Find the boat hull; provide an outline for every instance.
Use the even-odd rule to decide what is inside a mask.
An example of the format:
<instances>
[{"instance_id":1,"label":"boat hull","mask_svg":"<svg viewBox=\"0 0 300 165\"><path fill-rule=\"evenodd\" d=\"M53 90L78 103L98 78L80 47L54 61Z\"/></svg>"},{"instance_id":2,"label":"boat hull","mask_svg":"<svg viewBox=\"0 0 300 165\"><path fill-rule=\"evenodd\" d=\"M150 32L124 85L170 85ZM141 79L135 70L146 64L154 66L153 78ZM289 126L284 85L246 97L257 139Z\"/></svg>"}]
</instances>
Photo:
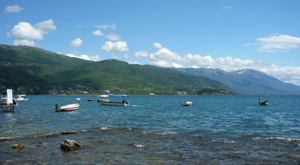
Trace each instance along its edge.
<instances>
[{"instance_id":1,"label":"boat hull","mask_svg":"<svg viewBox=\"0 0 300 165\"><path fill-rule=\"evenodd\" d=\"M187 102L183 102L182 105L185 106L191 106L192 104L192 102L188 101Z\"/></svg>"},{"instance_id":2,"label":"boat hull","mask_svg":"<svg viewBox=\"0 0 300 165\"><path fill-rule=\"evenodd\" d=\"M27 101L29 99L27 98L17 98L16 101Z\"/></svg>"},{"instance_id":3,"label":"boat hull","mask_svg":"<svg viewBox=\"0 0 300 165\"><path fill-rule=\"evenodd\" d=\"M268 101L261 101L258 103L262 106L264 106L268 105Z\"/></svg>"},{"instance_id":4,"label":"boat hull","mask_svg":"<svg viewBox=\"0 0 300 165\"><path fill-rule=\"evenodd\" d=\"M62 105L56 105L52 108L57 112L62 112L73 111L79 109L79 105L77 102L76 104Z\"/></svg>"},{"instance_id":5,"label":"boat hull","mask_svg":"<svg viewBox=\"0 0 300 165\"><path fill-rule=\"evenodd\" d=\"M17 95L16 101L25 101L29 99L27 98L25 98L23 97L27 95Z\"/></svg>"},{"instance_id":6,"label":"boat hull","mask_svg":"<svg viewBox=\"0 0 300 165\"><path fill-rule=\"evenodd\" d=\"M101 105L114 106L129 106L129 103L128 102L122 103L124 102L111 102L106 100L106 101L99 100L99 102Z\"/></svg>"}]
</instances>

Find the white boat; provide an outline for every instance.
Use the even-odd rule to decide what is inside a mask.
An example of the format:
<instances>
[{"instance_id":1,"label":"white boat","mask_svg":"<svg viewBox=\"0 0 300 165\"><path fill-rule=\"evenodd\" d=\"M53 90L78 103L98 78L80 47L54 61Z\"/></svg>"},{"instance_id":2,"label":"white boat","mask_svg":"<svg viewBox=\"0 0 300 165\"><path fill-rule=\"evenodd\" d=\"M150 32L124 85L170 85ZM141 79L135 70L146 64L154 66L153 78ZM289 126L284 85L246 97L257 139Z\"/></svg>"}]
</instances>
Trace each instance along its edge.
<instances>
[{"instance_id":1,"label":"white boat","mask_svg":"<svg viewBox=\"0 0 300 165\"><path fill-rule=\"evenodd\" d=\"M17 95L17 96L16 100L19 101L24 101L29 99L27 98L25 98L23 97L27 95Z\"/></svg>"},{"instance_id":2,"label":"white boat","mask_svg":"<svg viewBox=\"0 0 300 165\"><path fill-rule=\"evenodd\" d=\"M104 97L105 98L109 96L107 95L98 95L98 97Z\"/></svg>"},{"instance_id":3,"label":"white boat","mask_svg":"<svg viewBox=\"0 0 300 165\"><path fill-rule=\"evenodd\" d=\"M124 99L129 96L125 95L119 95L109 94L108 97L108 99L101 99L97 101L102 105L115 106L129 106L129 102Z\"/></svg>"},{"instance_id":4,"label":"white boat","mask_svg":"<svg viewBox=\"0 0 300 165\"><path fill-rule=\"evenodd\" d=\"M73 111L79 109L80 103L79 105L80 98L75 99L78 101L77 103L64 105L60 105L56 104L57 105L53 106L53 109L57 112L62 112Z\"/></svg>"},{"instance_id":5,"label":"white boat","mask_svg":"<svg viewBox=\"0 0 300 165\"><path fill-rule=\"evenodd\" d=\"M107 101L105 102L110 101L108 99L108 95L98 95L99 99L97 101L99 104L102 100L102 102Z\"/></svg>"},{"instance_id":6,"label":"white boat","mask_svg":"<svg viewBox=\"0 0 300 165\"><path fill-rule=\"evenodd\" d=\"M185 101L187 102L183 102L182 105L185 106L191 106L192 104L192 102L190 101Z\"/></svg>"}]
</instances>

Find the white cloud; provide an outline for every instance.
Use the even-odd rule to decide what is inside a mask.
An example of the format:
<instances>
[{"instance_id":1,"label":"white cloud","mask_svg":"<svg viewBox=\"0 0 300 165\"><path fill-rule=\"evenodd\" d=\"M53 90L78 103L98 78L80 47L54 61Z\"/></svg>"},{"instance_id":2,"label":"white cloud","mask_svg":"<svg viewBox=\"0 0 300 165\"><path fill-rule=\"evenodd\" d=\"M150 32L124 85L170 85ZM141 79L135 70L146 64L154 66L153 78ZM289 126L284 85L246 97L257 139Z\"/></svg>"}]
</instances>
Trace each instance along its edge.
<instances>
[{"instance_id":1,"label":"white cloud","mask_svg":"<svg viewBox=\"0 0 300 165\"><path fill-rule=\"evenodd\" d=\"M90 59L93 61L100 61L101 59L99 55L94 55L96 56L90 56Z\"/></svg>"},{"instance_id":2,"label":"white cloud","mask_svg":"<svg viewBox=\"0 0 300 165\"><path fill-rule=\"evenodd\" d=\"M31 46L34 47L32 46L37 46L35 42L30 40L22 39L15 39L13 44L16 45L20 45Z\"/></svg>"},{"instance_id":3,"label":"white cloud","mask_svg":"<svg viewBox=\"0 0 300 165\"><path fill-rule=\"evenodd\" d=\"M55 26L53 21L54 20L50 19L42 22L40 22L34 25L36 26L33 26L37 29L42 30L40 31L44 34L49 34L49 31L52 30L56 30L56 26Z\"/></svg>"},{"instance_id":4,"label":"white cloud","mask_svg":"<svg viewBox=\"0 0 300 165\"><path fill-rule=\"evenodd\" d=\"M270 75L279 79L285 82L292 83L297 85L300 86L300 67L289 67L291 66L284 67L280 67L276 65L271 65L258 69L260 68L256 69L259 70Z\"/></svg>"},{"instance_id":5,"label":"white cloud","mask_svg":"<svg viewBox=\"0 0 300 165\"><path fill-rule=\"evenodd\" d=\"M300 67L282 67L275 65L270 65L265 63L261 61L244 60L237 58L235 59L231 57L213 59L211 56L207 55L205 56L188 54L184 56L182 63L189 65L194 68L216 68L221 69L227 71L234 71L249 68L247 69L252 69L257 70L263 72L280 80L286 82L292 83L300 86Z\"/></svg>"},{"instance_id":6,"label":"white cloud","mask_svg":"<svg viewBox=\"0 0 300 165\"><path fill-rule=\"evenodd\" d=\"M224 58L213 58L209 55L202 56L197 54L193 55L189 53L182 57L166 48L162 48L157 51L149 55L149 59L148 63L152 65L163 67L181 67L204 68L212 68L221 69L229 72L249 68L247 69L252 69L257 70L263 72L280 80L286 82L292 83L300 86L300 67L279 67L281 66L267 64L261 61L254 61L246 59L245 60L237 58L233 58L229 56Z\"/></svg>"},{"instance_id":7,"label":"white cloud","mask_svg":"<svg viewBox=\"0 0 300 165\"><path fill-rule=\"evenodd\" d=\"M113 25L96 25L94 26L101 29L105 29L105 30L109 28L114 30L115 28L116 30L116 23L111 24Z\"/></svg>"},{"instance_id":8,"label":"white cloud","mask_svg":"<svg viewBox=\"0 0 300 165\"><path fill-rule=\"evenodd\" d=\"M12 13L17 13L23 10L25 10L17 4L12 6L8 6L5 8L5 12Z\"/></svg>"},{"instance_id":9,"label":"white cloud","mask_svg":"<svg viewBox=\"0 0 300 165\"><path fill-rule=\"evenodd\" d=\"M118 40L121 40L121 36L111 33L105 36L105 37L110 40L116 40L114 41Z\"/></svg>"},{"instance_id":10,"label":"white cloud","mask_svg":"<svg viewBox=\"0 0 300 165\"><path fill-rule=\"evenodd\" d=\"M166 48L162 48L160 49L156 52L149 55L151 61L152 60L160 60L175 61L180 61L181 59L181 58L177 53L173 52Z\"/></svg>"},{"instance_id":11,"label":"white cloud","mask_svg":"<svg viewBox=\"0 0 300 165\"><path fill-rule=\"evenodd\" d=\"M20 22L16 25L15 25L11 31L6 34L10 37L13 37L19 39L37 40L41 40L43 39L43 35L42 31L33 27L30 23L26 22Z\"/></svg>"},{"instance_id":12,"label":"white cloud","mask_svg":"<svg viewBox=\"0 0 300 165\"><path fill-rule=\"evenodd\" d=\"M90 61L100 61L100 56L98 55L92 56L84 55L86 54L81 55L67 54L66 55L66 56L74 58L77 58Z\"/></svg>"},{"instance_id":13,"label":"white cloud","mask_svg":"<svg viewBox=\"0 0 300 165\"><path fill-rule=\"evenodd\" d=\"M11 31L6 34L8 35L6 36L15 38L14 43L14 45L22 45L33 46L37 46L37 44L32 40L43 40L45 34L50 34L48 33L52 30L56 30L56 26L54 24L53 20L49 19L51 20L48 20L41 22L38 23L33 26L29 23L27 22L20 22L16 25L15 25Z\"/></svg>"},{"instance_id":14,"label":"white cloud","mask_svg":"<svg viewBox=\"0 0 300 165\"><path fill-rule=\"evenodd\" d=\"M300 43L300 38L287 35L275 35L273 36L261 38L256 39L256 42L254 43L248 43L243 45L246 46L257 45L260 47L256 50L260 52L271 53L279 53L286 52L289 50L294 49L299 47Z\"/></svg>"},{"instance_id":15,"label":"white cloud","mask_svg":"<svg viewBox=\"0 0 300 165\"><path fill-rule=\"evenodd\" d=\"M81 46L83 41L79 38L78 38L74 40L69 44L73 47L80 47Z\"/></svg>"},{"instance_id":16,"label":"white cloud","mask_svg":"<svg viewBox=\"0 0 300 165\"><path fill-rule=\"evenodd\" d=\"M170 67L179 68L183 68L183 66L182 65L177 63L171 62L161 60L157 60L155 61L151 61L151 63L149 64L154 65L161 67Z\"/></svg>"},{"instance_id":17,"label":"white cloud","mask_svg":"<svg viewBox=\"0 0 300 165\"><path fill-rule=\"evenodd\" d=\"M135 56L139 58L140 57L148 57L148 52L146 51L139 51L141 52L137 52L136 51Z\"/></svg>"},{"instance_id":18,"label":"white cloud","mask_svg":"<svg viewBox=\"0 0 300 165\"><path fill-rule=\"evenodd\" d=\"M173 67L176 68L182 68L184 67L180 64L174 63L172 63Z\"/></svg>"},{"instance_id":19,"label":"white cloud","mask_svg":"<svg viewBox=\"0 0 300 165\"><path fill-rule=\"evenodd\" d=\"M154 44L153 42L153 47L158 48L156 49L161 49L162 47L162 45L160 43L156 42Z\"/></svg>"},{"instance_id":20,"label":"white cloud","mask_svg":"<svg viewBox=\"0 0 300 165\"><path fill-rule=\"evenodd\" d=\"M104 50L108 52L115 53L123 52L124 51L128 51L129 49L128 50L126 41L120 41L114 42L108 41L102 46L102 50Z\"/></svg>"},{"instance_id":21,"label":"white cloud","mask_svg":"<svg viewBox=\"0 0 300 165\"><path fill-rule=\"evenodd\" d=\"M143 65L141 63L133 61L128 61L126 62L130 64L134 64Z\"/></svg>"},{"instance_id":22,"label":"white cloud","mask_svg":"<svg viewBox=\"0 0 300 165\"><path fill-rule=\"evenodd\" d=\"M94 37L95 36L99 36L97 37L101 36L104 36L104 33L99 30L97 30L93 32Z\"/></svg>"},{"instance_id":23,"label":"white cloud","mask_svg":"<svg viewBox=\"0 0 300 165\"><path fill-rule=\"evenodd\" d=\"M257 67L258 68L264 65L266 65L259 61L243 60L236 58L238 59L234 59L231 57L213 59L211 56L207 55L205 56L188 54L186 55L185 55L183 59L183 63L194 67L211 68L216 68L221 69L227 71L233 71L246 68L253 69Z\"/></svg>"},{"instance_id":24,"label":"white cloud","mask_svg":"<svg viewBox=\"0 0 300 165\"><path fill-rule=\"evenodd\" d=\"M178 67L181 65L177 63L183 62L182 61L182 59L177 53L173 52L166 48L161 48L156 52L149 55L149 64L153 65L157 65L163 67Z\"/></svg>"}]
</instances>

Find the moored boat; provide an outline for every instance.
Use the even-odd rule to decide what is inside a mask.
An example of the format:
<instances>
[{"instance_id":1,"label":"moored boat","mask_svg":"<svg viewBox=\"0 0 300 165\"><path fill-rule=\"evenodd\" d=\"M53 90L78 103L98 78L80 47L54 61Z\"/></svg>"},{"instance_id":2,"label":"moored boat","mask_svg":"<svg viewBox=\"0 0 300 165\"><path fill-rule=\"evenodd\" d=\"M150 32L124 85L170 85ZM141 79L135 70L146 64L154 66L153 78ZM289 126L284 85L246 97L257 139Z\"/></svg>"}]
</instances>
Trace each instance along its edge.
<instances>
[{"instance_id":1,"label":"moored boat","mask_svg":"<svg viewBox=\"0 0 300 165\"><path fill-rule=\"evenodd\" d=\"M73 111L79 109L80 103L79 105L80 98L75 99L78 101L77 103L64 105L60 105L56 104L57 105L53 106L53 109L57 112L62 112Z\"/></svg>"},{"instance_id":2,"label":"moored boat","mask_svg":"<svg viewBox=\"0 0 300 165\"><path fill-rule=\"evenodd\" d=\"M108 99L101 99L97 101L102 105L115 106L129 106L129 102L128 101L127 102L125 98L129 96L125 95L119 95L109 94L108 97Z\"/></svg>"},{"instance_id":3,"label":"moored boat","mask_svg":"<svg viewBox=\"0 0 300 165\"><path fill-rule=\"evenodd\" d=\"M268 105L269 101L269 99L268 95L262 95L260 96L259 97L259 103L261 106L265 106Z\"/></svg>"},{"instance_id":4,"label":"moored boat","mask_svg":"<svg viewBox=\"0 0 300 165\"><path fill-rule=\"evenodd\" d=\"M27 98L23 98L27 95L17 95L17 96L16 100L19 101L24 101L29 99Z\"/></svg>"},{"instance_id":5,"label":"moored boat","mask_svg":"<svg viewBox=\"0 0 300 165\"><path fill-rule=\"evenodd\" d=\"M192 102L190 101L185 101L187 102L183 102L182 105L185 106L191 106L192 104Z\"/></svg>"}]
</instances>

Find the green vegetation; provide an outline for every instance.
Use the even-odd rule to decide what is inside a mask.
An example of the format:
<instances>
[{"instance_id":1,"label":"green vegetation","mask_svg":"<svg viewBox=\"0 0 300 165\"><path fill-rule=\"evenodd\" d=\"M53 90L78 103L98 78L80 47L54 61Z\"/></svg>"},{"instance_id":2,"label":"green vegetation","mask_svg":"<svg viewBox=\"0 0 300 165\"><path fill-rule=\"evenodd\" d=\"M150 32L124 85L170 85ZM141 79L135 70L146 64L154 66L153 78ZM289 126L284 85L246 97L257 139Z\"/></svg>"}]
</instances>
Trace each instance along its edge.
<instances>
[{"instance_id":1,"label":"green vegetation","mask_svg":"<svg viewBox=\"0 0 300 165\"><path fill-rule=\"evenodd\" d=\"M131 65L125 62L114 60L107 60L105 61L89 64L80 65L72 70L59 73L54 76L60 85L75 86L74 82L76 82L82 86L88 87L89 92L109 90L113 93L142 94L156 93L157 94L173 94L177 91L186 91L190 94L196 94L196 91L206 87L218 88L231 91L227 86L216 81L205 78L202 78L185 74L166 68L162 68L148 65L144 66L135 64Z\"/></svg>"},{"instance_id":2,"label":"green vegetation","mask_svg":"<svg viewBox=\"0 0 300 165\"><path fill-rule=\"evenodd\" d=\"M233 92L229 87L217 81L206 78L185 74L171 69L158 67L147 65L128 64L128 63L116 60L107 60L99 62L93 62L72 58L47 51L37 48L22 46L14 46L0 45L0 58L2 59L0 65L0 88L12 88L17 92L29 94L74 94L87 93L92 94L103 93L103 91L108 90L112 93L116 93L133 94L137 95L153 93L158 94L174 94L178 91L185 91L189 94L197 94L198 91L209 88L214 89L220 89L223 91Z\"/></svg>"}]
</instances>

